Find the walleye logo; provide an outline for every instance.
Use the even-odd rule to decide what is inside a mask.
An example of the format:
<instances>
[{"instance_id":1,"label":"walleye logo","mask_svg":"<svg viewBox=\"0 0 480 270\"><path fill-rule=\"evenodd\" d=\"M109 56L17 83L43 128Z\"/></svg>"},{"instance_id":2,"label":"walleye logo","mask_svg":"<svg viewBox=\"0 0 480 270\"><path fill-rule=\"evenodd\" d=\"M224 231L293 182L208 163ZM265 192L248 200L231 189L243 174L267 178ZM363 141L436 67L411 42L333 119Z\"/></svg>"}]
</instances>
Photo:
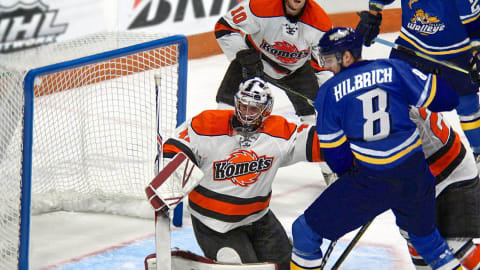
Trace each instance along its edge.
<instances>
[{"instance_id":1,"label":"walleye logo","mask_svg":"<svg viewBox=\"0 0 480 270\"><path fill-rule=\"evenodd\" d=\"M437 16L430 16L428 13L421 9L417 9L415 13L413 18L408 22L407 27L409 29L417 32L423 35L431 35L436 33L445 29L445 24L440 22Z\"/></svg>"},{"instance_id":2,"label":"walleye logo","mask_svg":"<svg viewBox=\"0 0 480 270\"><path fill-rule=\"evenodd\" d=\"M300 51L299 51L297 47L285 41L279 41L272 45L263 40L261 44L260 43L260 48L264 50L273 55L283 63L292 64L297 63L301 59L307 57L309 54L310 48Z\"/></svg>"},{"instance_id":3,"label":"walleye logo","mask_svg":"<svg viewBox=\"0 0 480 270\"><path fill-rule=\"evenodd\" d=\"M6 53L39 46L55 42L57 37L66 31L68 24L60 24L56 23L56 18L58 13L58 9L51 9L40 0L34 1L19 1L10 6L0 4L0 53Z\"/></svg>"},{"instance_id":4,"label":"walleye logo","mask_svg":"<svg viewBox=\"0 0 480 270\"><path fill-rule=\"evenodd\" d=\"M244 187L257 182L259 176L264 172L270 169L274 158L265 156L265 155L259 157L253 150L248 151L246 150L239 150L230 154L228 159L220 161L214 162L213 167L214 172L213 173L215 181L222 181L229 180L236 185Z\"/></svg>"}]
</instances>

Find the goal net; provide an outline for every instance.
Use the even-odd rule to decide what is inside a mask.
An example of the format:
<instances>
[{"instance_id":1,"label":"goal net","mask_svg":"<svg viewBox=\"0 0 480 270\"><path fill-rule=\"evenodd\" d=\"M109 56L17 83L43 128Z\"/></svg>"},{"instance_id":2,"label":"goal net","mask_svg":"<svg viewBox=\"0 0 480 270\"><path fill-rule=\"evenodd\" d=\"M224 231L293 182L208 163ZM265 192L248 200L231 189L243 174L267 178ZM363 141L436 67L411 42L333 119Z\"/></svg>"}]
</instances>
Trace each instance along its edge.
<instances>
[{"instance_id":1,"label":"goal net","mask_svg":"<svg viewBox=\"0 0 480 270\"><path fill-rule=\"evenodd\" d=\"M164 138L172 135L176 126L185 120L187 55L187 42L185 36L168 36L131 32L114 32L97 34L16 53L0 56L0 269L28 269L29 231L30 215L60 210L97 212L146 217L153 217L153 212L145 197L145 187L155 175L155 160L157 153L157 122ZM157 120L157 102L155 79L160 76L159 106L160 110Z\"/></svg>"}]
</instances>

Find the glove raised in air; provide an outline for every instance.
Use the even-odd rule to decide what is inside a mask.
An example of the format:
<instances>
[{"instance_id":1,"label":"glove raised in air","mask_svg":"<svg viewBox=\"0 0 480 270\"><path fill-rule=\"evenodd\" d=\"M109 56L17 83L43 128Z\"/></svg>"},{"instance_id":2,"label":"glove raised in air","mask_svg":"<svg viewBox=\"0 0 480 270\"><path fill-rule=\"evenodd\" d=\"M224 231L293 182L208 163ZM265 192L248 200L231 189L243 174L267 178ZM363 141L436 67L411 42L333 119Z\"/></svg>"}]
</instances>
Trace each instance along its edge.
<instances>
[{"instance_id":1,"label":"glove raised in air","mask_svg":"<svg viewBox=\"0 0 480 270\"><path fill-rule=\"evenodd\" d=\"M236 58L242 67L242 75L243 79L251 78L256 76L263 77L263 65L261 59L261 54L256 49L252 48L250 49L246 49L238 51L236 55Z\"/></svg>"},{"instance_id":2,"label":"glove raised in air","mask_svg":"<svg viewBox=\"0 0 480 270\"><path fill-rule=\"evenodd\" d=\"M370 46L379 33L380 31L380 27L382 20L382 15L379 11L376 15L368 11L362 11L358 13L360 20L356 28L356 32L362 35L365 46Z\"/></svg>"}]
</instances>

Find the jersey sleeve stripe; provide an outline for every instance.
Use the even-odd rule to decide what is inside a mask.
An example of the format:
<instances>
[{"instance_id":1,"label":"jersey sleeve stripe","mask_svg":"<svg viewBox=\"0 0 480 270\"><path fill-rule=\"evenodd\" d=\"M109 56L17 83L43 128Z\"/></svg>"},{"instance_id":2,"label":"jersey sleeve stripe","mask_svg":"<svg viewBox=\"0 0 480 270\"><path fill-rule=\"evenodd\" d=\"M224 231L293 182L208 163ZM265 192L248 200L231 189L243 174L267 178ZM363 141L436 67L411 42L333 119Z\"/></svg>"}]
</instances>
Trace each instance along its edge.
<instances>
[{"instance_id":1,"label":"jersey sleeve stripe","mask_svg":"<svg viewBox=\"0 0 480 270\"><path fill-rule=\"evenodd\" d=\"M479 127L480 127L480 119L475 120L477 121L469 122L461 122L460 125L462 129L463 131L475 129Z\"/></svg>"},{"instance_id":2,"label":"jersey sleeve stripe","mask_svg":"<svg viewBox=\"0 0 480 270\"><path fill-rule=\"evenodd\" d=\"M306 149L307 151L307 160L311 162L319 162L324 161L321 150L320 151L320 146L316 132L314 127L312 127L309 131L308 137L307 140L307 145Z\"/></svg>"},{"instance_id":3,"label":"jersey sleeve stripe","mask_svg":"<svg viewBox=\"0 0 480 270\"><path fill-rule=\"evenodd\" d=\"M347 139L347 138L344 134L343 136L338 139L338 140L330 142L324 142L320 141L320 147L323 148L334 148L339 146L344 143Z\"/></svg>"},{"instance_id":4,"label":"jersey sleeve stripe","mask_svg":"<svg viewBox=\"0 0 480 270\"><path fill-rule=\"evenodd\" d=\"M234 33L240 33L240 31L231 27L222 17L215 25L215 30L214 28L215 36L217 39L223 36Z\"/></svg>"},{"instance_id":5,"label":"jersey sleeve stripe","mask_svg":"<svg viewBox=\"0 0 480 270\"><path fill-rule=\"evenodd\" d=\"M448 177L451 173L461 162L465 156L466 151L460 140L459 136L452 130L451 131L452 136L451 136L446 144L432 156L427 159L427 162L433 175L437 178L438 183Z\"/></svg>"},{"instance_id":6,"label":"jersey sleeve stripe","mask_svg":"<svg viewBox=\"0 0 480 270\"><path fill-rule=\"evenodd\" d=\"M372 164L381 165L392 163L407 155L411 152L420 148L421 144L421 140L419 138L416 142L403 150L392 156L387 158L376 158L363 155L355 151L353 151L353 153L357 159L364 162Z\"/></svg>"},{"instance_id":7,"label":"jersey sleeve stripe","mask_svg":"<svg viewBox=\"0 0 480 270\"><path fill-rule=\"evenodd\" d=\"M199 165L196 159L194 154L190 148L179 141L172 138L169 138L165 143L163 148L164 156L166 152L169 156L173 153L177 153L182 152L186 154L188 158L194 162L197 166Z\"/></svg>"},{"instance_id":8,"label":"jersey sleeve stripe","mask_svg":"<svg viewBox=\"0 0 480 270\"><path fill-rule=\"evenodd\" d=\"M421 107L428 107L430 105L434 98L436 94L437 88L437 82L436 75L432 75L430 91L429 90L430 94L427 100L423 106Z\"/></svg>"}]
</instances>

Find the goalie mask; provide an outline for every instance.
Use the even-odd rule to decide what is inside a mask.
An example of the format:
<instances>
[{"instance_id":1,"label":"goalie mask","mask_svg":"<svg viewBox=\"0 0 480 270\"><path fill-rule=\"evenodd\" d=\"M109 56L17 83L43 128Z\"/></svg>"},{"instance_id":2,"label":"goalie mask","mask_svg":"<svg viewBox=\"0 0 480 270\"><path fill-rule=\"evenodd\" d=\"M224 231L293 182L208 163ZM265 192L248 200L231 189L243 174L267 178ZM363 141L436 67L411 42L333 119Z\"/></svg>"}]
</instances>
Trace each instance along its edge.
<instances>
[{"instance_id":1,"label":"goalie mask","mask_svg":"<svg viewBox=\"0 0 480 270\"><path fill-rule=\"evenodd\" d=\"M234 98L235 106L235 116L245 129L246 128L252 131L257 129L262 123L271 113L273 105L273 98L266 82L262 79L258 77L254 77L243 82L239 85L239 89Z\"/></svg>"}]
</instances>

